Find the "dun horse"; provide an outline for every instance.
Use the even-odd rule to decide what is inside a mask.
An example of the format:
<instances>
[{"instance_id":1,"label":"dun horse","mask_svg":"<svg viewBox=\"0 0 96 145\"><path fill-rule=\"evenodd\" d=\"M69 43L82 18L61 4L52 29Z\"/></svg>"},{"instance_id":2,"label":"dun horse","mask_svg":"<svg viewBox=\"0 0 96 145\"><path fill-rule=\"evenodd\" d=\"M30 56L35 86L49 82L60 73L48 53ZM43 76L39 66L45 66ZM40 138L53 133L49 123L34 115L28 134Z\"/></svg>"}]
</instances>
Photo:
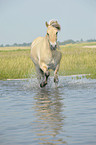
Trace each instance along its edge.
<instances>
[{"instance_id":1,"label":"dun horse","mask_svg":"<svg viewBox=\"0 0 96 145\"><path fill-rule=\"evenodd\" d=\"M59 46L57 42L57 35L59 30L61 29L60 26L57 21L52 20L48 23L46 22L47 29L47 33L45 37L39 37L35 39L31 45L31 57L34 64L35 65L38 79L41 80L42 77L44 81L40 82L40 87L44 87L47 83L48 78L50 74L49 69L52 69L54 72L54 82L57 83L58 83L58 77L57 73L59 69L61 57L62 57L61 52L56 49L59 49Z\"/></svg>"}]
</instances>

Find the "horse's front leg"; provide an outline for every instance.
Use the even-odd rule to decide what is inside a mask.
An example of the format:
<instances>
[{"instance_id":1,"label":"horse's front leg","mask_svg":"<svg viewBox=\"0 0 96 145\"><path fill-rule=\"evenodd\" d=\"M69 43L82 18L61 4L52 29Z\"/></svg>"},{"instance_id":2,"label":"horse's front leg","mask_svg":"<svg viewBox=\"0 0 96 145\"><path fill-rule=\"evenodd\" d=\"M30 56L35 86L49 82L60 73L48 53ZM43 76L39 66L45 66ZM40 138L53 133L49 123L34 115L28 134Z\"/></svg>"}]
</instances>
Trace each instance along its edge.
<instances>
[{"instance_id":1,"label":"horse's front leg","mask_svg":"<svg viewBox=\"0 0 96 145\"><path fill-rule=\"evenodd\" d=\"M50 71L49 73L48 68L46 64L42 63L42 65L40 65L40 69L44 72L44 80L40 85L40 87L43 87L47 85L47 81L50 74Z\"/></svg>"},{"instance_id":2,"label":"horse's front leg","mask_svg":"<svg viewBox=\"0 0 96 145\"><path fill-rule=\"evenodd\" d=\"M56 67L56 68L54 72L54 82L57 83L59 82L58 76L58 72L60 64L59 66L59 63Z\"/></svg>"}]
</instances>

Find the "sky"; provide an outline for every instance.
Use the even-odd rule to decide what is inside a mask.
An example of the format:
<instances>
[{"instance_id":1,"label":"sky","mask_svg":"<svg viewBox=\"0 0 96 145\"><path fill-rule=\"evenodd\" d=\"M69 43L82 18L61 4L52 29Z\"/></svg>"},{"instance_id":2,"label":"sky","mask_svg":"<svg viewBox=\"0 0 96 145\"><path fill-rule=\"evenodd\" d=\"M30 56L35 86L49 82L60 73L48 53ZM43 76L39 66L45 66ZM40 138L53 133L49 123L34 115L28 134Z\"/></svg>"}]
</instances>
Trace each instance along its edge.
<instances>
[{"instance_id":1,"label":"sky","mask_svg":"<svg viewBox=\"0 0 96 145\"><path fill-rule=\"evenodd\" d=\"M45 25L46 20L48 22L52 19L58 20L58 22L61 26L61 30L59 33L58 37L58 41L64 41L69 39L73 39L74 41L79 40L82 38L83 40L92 39L96 39L96 0L0 0L0 45L2 44L6 45L4 44L25 43L23 42L29 43L39 36L45 36L46 34L47 29Z\"/></svg>"}]
</instances>

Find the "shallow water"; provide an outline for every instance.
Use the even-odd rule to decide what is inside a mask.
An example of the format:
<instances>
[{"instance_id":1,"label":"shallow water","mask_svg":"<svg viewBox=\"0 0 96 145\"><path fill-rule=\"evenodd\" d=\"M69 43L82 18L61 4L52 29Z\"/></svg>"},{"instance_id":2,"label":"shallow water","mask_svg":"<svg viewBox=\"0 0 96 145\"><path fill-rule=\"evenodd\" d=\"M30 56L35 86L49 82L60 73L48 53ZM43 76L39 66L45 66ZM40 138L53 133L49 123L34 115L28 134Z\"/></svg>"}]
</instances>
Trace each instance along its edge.
<instances>
[{"instance_id":1,"label":"shallow water","mask_svg":"<svg viewBox=\"0 0 96 145\"><path fill-rule=\"evenodd\" d=\"M41 89L36 79L22 80L0 81L0 145L40 145L38 144L45 145L54 145L58 144L63 145L96 145L96 80L87 79L85 78L79 79L68 77L59 77L60 81L57 87L53 82L53 78L50 78L48 85L45 88Z\"/></svg>"}]
</instances>

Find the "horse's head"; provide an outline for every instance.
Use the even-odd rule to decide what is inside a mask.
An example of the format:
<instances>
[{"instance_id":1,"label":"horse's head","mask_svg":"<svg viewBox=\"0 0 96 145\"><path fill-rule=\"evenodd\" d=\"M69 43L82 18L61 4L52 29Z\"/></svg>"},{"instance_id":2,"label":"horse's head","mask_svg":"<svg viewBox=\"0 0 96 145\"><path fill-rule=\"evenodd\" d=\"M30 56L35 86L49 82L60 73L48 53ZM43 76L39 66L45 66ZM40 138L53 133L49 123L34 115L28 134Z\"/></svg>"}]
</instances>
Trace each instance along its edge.
<instances>
[{"instance_id":1,"label":"horse's head","mask_svg":"<svg viewBox=\"0 0 96 145\"><path fill-rule=\"evenodd\" d=\"M61 29L60 26L57 21L51 20L48 25L47 21L46 24L46 25L48 29L47 30L47 36L50 46L51 49L54 50L56 49L57 45L57 35L59 30Z\"/></svg>"}]
</instances>

